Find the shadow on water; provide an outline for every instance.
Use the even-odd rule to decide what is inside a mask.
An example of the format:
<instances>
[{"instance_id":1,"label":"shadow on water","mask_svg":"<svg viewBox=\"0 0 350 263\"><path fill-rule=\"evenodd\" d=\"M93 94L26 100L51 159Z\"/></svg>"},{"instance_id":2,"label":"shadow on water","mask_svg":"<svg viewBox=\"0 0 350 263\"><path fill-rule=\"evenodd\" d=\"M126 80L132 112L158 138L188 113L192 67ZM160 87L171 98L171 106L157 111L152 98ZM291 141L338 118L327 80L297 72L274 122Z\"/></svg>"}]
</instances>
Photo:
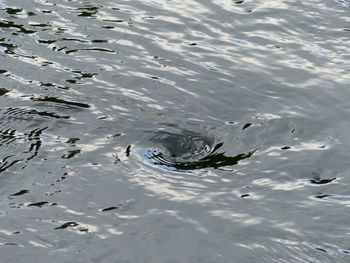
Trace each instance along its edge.
<instances>
[{"instance_id":1,"label":"shadow on water","mask_svg":"<svg viewBox=\"0 0 350 263\"><path fill-rule=\"evenodd\" d=\"M140 150L140 155L153 165L158 166L167 170L175 171L179 172L209 168L217 169L223 167L237 165L239 161L249 158L259 149L252 150L246 153L242 153L232 156L227 156L223 150L224 143L222 142L214 145L214 140L191 132L185 132L182 134L174 134L165 132L161 132L149 140L155 144L154 148Z\"/></svg>"},{"instance_id":2,"label":"shadow on water","mask_svg":"<svg viewBox=\"0 0 350 263\"><path fill-rule=\"evenodd\" d=\"M29 161L33 159L37 156L42 145L42 134L48 128L45 126L39 125L33 128L34 124L40 124L35 122L34 116L39 113L25 109L17 108L9 108L0 110L0 147L2 151L0 153L0 174L16 164L23 163L22 168L23 169Z\"/></svg>"}]
</instances>

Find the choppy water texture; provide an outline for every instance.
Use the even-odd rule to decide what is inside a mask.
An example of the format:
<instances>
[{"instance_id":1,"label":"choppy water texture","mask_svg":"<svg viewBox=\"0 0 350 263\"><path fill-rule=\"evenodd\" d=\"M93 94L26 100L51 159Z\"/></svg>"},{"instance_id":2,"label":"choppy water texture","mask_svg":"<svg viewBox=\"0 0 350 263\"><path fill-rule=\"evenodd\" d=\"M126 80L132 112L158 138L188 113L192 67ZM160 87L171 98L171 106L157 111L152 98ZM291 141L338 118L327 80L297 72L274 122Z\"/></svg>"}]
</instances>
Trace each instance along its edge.
<instances>
[{"instance_id":1,"label":"choppy water texture","mask_svg":"<svg viewBox=\"0 0 350 263\"><path fill-rule=\"evenodd\" d=\"M220 0L158 1L154 0L92 1L47 0L0 0L0 262L104 263L167 262L226 262L235 263L350 262L349 221L350 193L349 161L350 67L350 4L347 0L274 1Z\"/></svg>"}]
</instances>

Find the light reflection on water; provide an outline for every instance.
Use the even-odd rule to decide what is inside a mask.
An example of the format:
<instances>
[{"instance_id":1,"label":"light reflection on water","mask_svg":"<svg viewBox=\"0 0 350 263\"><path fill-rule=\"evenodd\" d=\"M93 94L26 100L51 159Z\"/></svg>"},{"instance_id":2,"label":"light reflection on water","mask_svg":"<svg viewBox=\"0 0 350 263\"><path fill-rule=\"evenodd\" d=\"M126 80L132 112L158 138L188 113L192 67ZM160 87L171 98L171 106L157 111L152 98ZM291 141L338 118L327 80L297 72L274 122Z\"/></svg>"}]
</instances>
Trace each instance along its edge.
<instances>
[{"instance_id":1,"label":"light reflection on water","mask_svg":"<svg viewBox=\"0 0 350 263\"><path fill-rule=\"evenodd\" d=\"M349 262L347 214L349 205L348 180L349 80L348 1L233 1L157 1L151 0L114 2L106 0L92 2L41 0L29 2L4 0L0 5L0 219L0 239L1 259L5 262L36 262L46 260L50 254L50 262L202 262Z\"/></svg>"}]
</instances>

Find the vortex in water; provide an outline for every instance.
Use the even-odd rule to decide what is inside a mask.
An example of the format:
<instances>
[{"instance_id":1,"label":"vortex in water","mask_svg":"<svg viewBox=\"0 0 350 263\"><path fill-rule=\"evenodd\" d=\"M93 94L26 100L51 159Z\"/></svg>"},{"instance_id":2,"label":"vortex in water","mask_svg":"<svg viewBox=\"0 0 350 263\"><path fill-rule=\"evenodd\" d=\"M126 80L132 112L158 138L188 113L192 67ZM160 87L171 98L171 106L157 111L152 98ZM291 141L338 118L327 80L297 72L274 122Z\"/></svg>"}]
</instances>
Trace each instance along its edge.
<instances>
[{"instance_id":1,"label":"vortex in water","mask_svg":"<svg viewBox=\"0 0 350 263\"><path fill-rule=\"evenodd\" d=\"M215 169L226 166L236 165L240 160L248 158L254 154L256 150L246 153L239 154L235 156L226 156L224 152L219 151L223 146L223 142L216 144L214 143L214 139L209 138L190 132L185 132L181 134L163 132L159 132L150 139L150 142L152 142L153 146L145 149L145 148L140 151L140 155L153 165L159 166L167 170L178 171L187 171L208 168L215 168Z\"/></svg>"}]
</instances>

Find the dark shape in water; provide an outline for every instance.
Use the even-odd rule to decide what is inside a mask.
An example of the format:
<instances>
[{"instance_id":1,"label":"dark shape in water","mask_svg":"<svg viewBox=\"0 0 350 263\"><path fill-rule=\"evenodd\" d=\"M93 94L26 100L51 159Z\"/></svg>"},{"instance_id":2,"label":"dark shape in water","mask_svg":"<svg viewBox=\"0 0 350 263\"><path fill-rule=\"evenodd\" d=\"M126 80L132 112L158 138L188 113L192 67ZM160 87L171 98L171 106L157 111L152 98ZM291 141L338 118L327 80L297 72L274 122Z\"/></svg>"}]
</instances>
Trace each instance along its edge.
<instances>
[{"instance_id":1,"label":"dark shape in water","mask_svg":"<svg viewBox=\"0 0 350 263\"><path fill-rule=\"evenodd\" d=\"M25 28L24 27L24 26L19 24L15 24L15 23L11 21L1 20L0 23L0 28L14 28L18 29L21 33L30 34L36 33L37 32L33 30L29 30Z\"/></svg>"},{"instance_id":2,"label":"dark shape in water","mask_svg":"<svg viewBox=\"0 0 350 263\"><path fill-rule=\"evenodd\" d=\"M0 46L4 48L5 49L4 52L6 54L11 54L11 55L15 54L15 51L18 46L13 44L9 43L0 42Z\"/></svg>"},{"instance_id":3,"label":"dark shape in water","mask_svg":"<svg viewBox=\"0 0 350 263\"><path fill-rule=\"evenodd\" d=\"M81 51L97 51L101 52L114 53L118 54L118 52L116 52L116 51L104 48L83 48L79 49L73 49L65 51L66 54L69 54ZM60 51L59 49L58 51Z\"/></svg>"},{"instance_id":4,"label":"dark shape in water","mask_svg":"<svg viewBox=\"0 0 350 263\"><path fill-rule=\"evenodd\" d=\"M73 144L74 144L80 140L79 138L69 138L66 142L66 143Z\"/></svg>"},{"instance_id":5,"label":"dark shape in water","mask_svg":"<svg viewBox=\"0 0 350 263\"><path fill-rule=\"evenodd\" d=\"M104 212L114 210L119 209L120 208L116 206L112 206L112 207L105 208L100 211Z\"/></svg>"},{"instance_id":6,"label":"dark shape in water","mask_svg":"<svg viewBox=\"0 0 350 263\"><path fill-rule=\"evenodd\" d=\"M86 233L90 230L88 228L84 227L80 227L77 229L81 232L84 232Z\"/></svg>"},{"instance_id":7,"label":"dark shape in water","mask_svg":"<svg viewBox=\"0 0 350 263\"><path fill-rule=\"evenodd\" d=\"M39 116L43 116L52 118L61 119L68 119L71 117L67 116L61 116L56 114L52 112L41 111L43 112L36 111L35 113L39 115Z\"/></svg>"},{"instance_id":8,"label":"dark shape in water","mask_svg":"<svg viewBox=\"0 0 350 263\"><path fill-rule=\"evenodd\" d=\"M285 146L280 149L282 150L287 150L292 148L289 146Z\"/></svg>"},{"instance_id":9,"label":"dark shape in water","mask_svg":"<svg viewBox=\"0 0 350 263\"><path fill-rule=\"evenodd\" d=\"M131 146L130 144L126 149L126 153L125 153L128 158L130 156Z\"/></svg>"},{"instance_id":10,"label":"dark shape in water","mask_svg":"<svg viewBox=\"0 0 350 263\"><path fill-rule=\"evenodd\" d=\"M65 229L69 227L75 227L79 225L77 222L67 222L65 223L60 226L55 228L56 229Z\"/></svg>"},{"instance_id":11,"label":"dark shape in water","mask_svg":"<svg viewBox=\"0 0 350 263\"><path fill-rule=\"evenodd\" d=\"M158 165L174 171L184 171L208 168L215 168L215 169L226 166L236 165L241 160L251 157L258 149L246 153L242 153L235 156L226 156L224 152L217 152L223 145L223 143L216 144L213 148L213 140L190 132L184 132L184 134L173 134L165 132L161 132L150 140L160 146L159 147L147 150L141 154L145 157L154 165Z\"/></svg>"},{"instance_id":12,"label":"dark shape in water","mask_svg":"<svg viewBox=\"0 0 350 263\"><path fill-rule=\"evenodd\" d=\"M336 177L328 179L312 179L309 181L313 184L318 184L318 185L331 183L332 181L336 180Z\"/></svg>"},{"instance_id":13,"label":"dark shape in water","mask_svg":"<svg viewBox=\"0 0 350 263\"><path fill-rule=\"evenodd\" d=\"M319 199L323 199L328 197L333 195L325 194L318 194L320 195L315 195L315 198Z\"/></svg>"},{"instance_id":14,"label":"dark shape in water","mask_svg":"<svg viewBox=\"0 0 350 263\"><path fill-rule=\"evenodd\" d=\"M16 14L21 12L24 10L21 8L12 8L9 7L4 9L8 14L12 15L16 15Z\"/></svg>"},{"instance_id":15,"label":"dark shape in water","mask_svg":"<svg viewBox=\"0 0 350 263\"><path fill-rule=\"evenodd\" d=\"M45 205L49 203L45 201L41 202L33 203L27 205L28 207L37 206L35 207L40 207L40 208Z\"/></svg>"},{"instance_id":16,"label":"dark shape in water","mask_svg":"<svg viewBox=\"0 0 350 263\"><path fill-rule=\"evenodd\" d=\"M54 97L50 97L44 96L46 97L31 97L31 100L36 101L52 102L60 104L64 104L68 105L73 106L84 108L89 108L90 106L88 104L76 102L68 101L58 98Z\"/></svg>"},{"instance_id":17,"label":"dark shape in water","mask_svg":"<svg viewBox=\"0 0 350 263\"><path fill-rule=\"evenodd\" d=\"M88 6L90 7L77 8L77 10L79 10L78 16L89 17L94 17L94 15L98 12L99 8L100 7L92 6Z\"/></svg>"},{"instance_id":18,"label":"dark shape in water","mask_svg":"<svg viewBox=\"0 0 350 263\"><path fill-rule=\"evenodd\" d=\"M25 190L21 190L15 193L10 195L11 196L18 196L31 192L28 190L23 189Z\"/></svg>"},{"instance_id":19,"label":"dark shape in water","mask_svg":"<svg viewBox=\"0 0 350 263\"><path fill-rule=\"evenodd\" d=\"M18 246L18 244L16 243L11 243L13 242L9 243L5 243L4 245L9 246Z\"/></svg>"},{"instance_id":20,"label":"dark shape in water","mask_svg":"<svg viewBox=\"0 0 350 263\"><path fill-rule=\"evenodd\" d=\"M81 152L81 150L79 149L75 150L67 151L69 152L61 157L61 158L65 159L69 159L73 158L73 157Z\"/></svg>"},{"instance_id":21,"label":"dark shape in water","mask_svg":"<svg viewBox=\"0 0 350 263\"><path fill-rule=\"evenodd\" d=\"M0 96L2 96L9 92L10 91L4 88L0 88Z\"/></svg>"},{"instance_id":22,"label":"dark shape in water","mask_svg":"<svg viewBox=\"0 0 350 263\"><path fill-rule=\"evenodd\" d=\"M244 130L248 128L253 124L251 123L246 123L242 128L242 130Z\"/></svg>"}]
</instances>

